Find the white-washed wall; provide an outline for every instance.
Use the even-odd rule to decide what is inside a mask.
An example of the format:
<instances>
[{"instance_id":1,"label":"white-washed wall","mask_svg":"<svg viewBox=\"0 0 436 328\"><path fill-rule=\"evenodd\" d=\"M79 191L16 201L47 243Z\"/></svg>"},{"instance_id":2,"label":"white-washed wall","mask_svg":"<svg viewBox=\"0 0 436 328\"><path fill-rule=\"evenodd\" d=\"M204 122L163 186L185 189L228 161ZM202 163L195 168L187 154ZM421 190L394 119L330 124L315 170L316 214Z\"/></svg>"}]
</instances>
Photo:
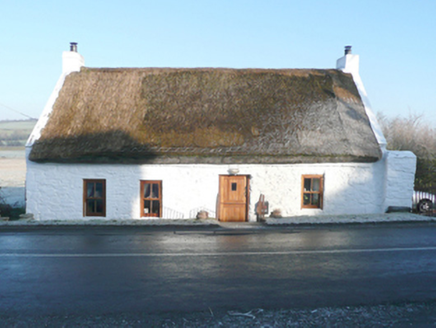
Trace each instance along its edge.
<instances>
[{"instance_id":1,"label":"white-washed wall","mask_svg":"<svg viewBox=\"0 0 436 328\"><path fill-rule=\"evenodd\" d=\"M414 187L414 182L416 167L416 157L411 151L389 151L386 155L386 161L385 159L387 176L385 180L386 182L385 189L386 189L384 209L385 211L390 206L401 206L412 207L412 198Z\"/></svg>"},{"instance_id":2,"label":"white-washed wall","mask_svg":"<svg viewBox=\"0 0 436 328\"><path fill-rule=\"evenodd\" d=\"M139 198L140 180L162 180L164 218L193 218L198 209L203 208L213 212L216 208L220 174L228 174L229 167L238 167L240 175L250 175L250 208L249 221L255 221L255 207L260 195L264 194L270 205L270 211L276 208L281 209L283 216L299 216L304 215L381 213L385 211L385 195L393 199L398 195L398 190L405 190L393 205L410 206L411 190L413 183L414 163L404 160L401 168L395 176L395 187L391 182L386 183L385 168L395 169L395 163L383 160L375 163L315 164L280 165L155 165L42 164L28 162L27 183L27 212L34 214L36 219L58 219L63 220L83 218L83 179L106 179L106 192L107 198L106 219L120 219L139 218L140 208ZM324 209L301 209L301 178L303 174L324 174ZM385 190L386 185L390 190Z\"/></svg>"}]
</instances>

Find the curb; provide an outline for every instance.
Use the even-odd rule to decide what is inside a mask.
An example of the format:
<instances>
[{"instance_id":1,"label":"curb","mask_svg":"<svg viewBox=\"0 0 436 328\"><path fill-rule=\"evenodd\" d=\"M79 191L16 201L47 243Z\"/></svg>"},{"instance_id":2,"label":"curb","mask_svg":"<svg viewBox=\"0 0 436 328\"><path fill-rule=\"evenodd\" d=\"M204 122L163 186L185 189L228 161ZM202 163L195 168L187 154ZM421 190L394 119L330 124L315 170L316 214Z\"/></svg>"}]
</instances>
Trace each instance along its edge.
<instances>
[{"instance_id":1,"label":"curb","mask_svg":"<svg viewBox=\"0 0 436 328\"><path fill-rule=\"evenodd\" d=\"M215 219L157 219L139 220L135 219L115 220L103 220L99 219L83 220L44 220L24 219L4 221L0 221L0 227L72 227L76 226L89 227L159 227L208 227L215 228L220 227L226 229L260 229L269 227L292 226L311 226L332 225L355 224L397 223L403 223L436 222L436 217L425 216L409 213L387 213L383 214L353 215L304 216L280 218L266 218L264 222L220 222Z\"/></svg>"},{"instance_id":2,"label":"curb","mask_svg":"<svg viewBox=\"0 0 436 328\"><path fill-rule=\"evenodd\" d=\"M398 212L396 213L373 214L361 215L340 215L332 216L334 215L318 216L306 216L286 218L266 218L265 221L267 225L308 225L331 224L363 224L386 223L402 223L410 222L408 223L419 222L432 222L436 221L436 217L426 216L410 213Z\"/></svg>"},{"instance_id":3,"label":"curb","mask_svg":"<svg viewBox=\"0 0 436 328\"><path fill-rule=\"evenodd\" d=\"M149 227L158 226L178 226L182 227L185 226L196 227L219 226L218 221L214 220L196 220L198 219L186 220L181 219L177 220L158 219L148 220L134 220L130 219L122 220L98 220L94 219L90 220L48 220L21 219L17 220L0 221L0 227L4 226L25 227L40 227L57 226L61 227L70 226L103 226L101 227L110 226L151 226Z\"/></svg>"}]
</instances>

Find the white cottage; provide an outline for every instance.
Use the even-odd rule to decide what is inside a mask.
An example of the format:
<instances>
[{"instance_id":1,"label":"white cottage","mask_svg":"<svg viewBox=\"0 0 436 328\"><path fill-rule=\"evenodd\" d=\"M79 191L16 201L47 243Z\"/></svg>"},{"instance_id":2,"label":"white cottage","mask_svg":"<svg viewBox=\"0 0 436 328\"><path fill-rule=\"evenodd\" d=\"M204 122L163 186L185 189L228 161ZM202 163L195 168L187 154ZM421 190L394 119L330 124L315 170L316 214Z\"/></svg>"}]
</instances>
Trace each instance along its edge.
<instances>
[{"instance_id":1,"label":"white cottage","mask_svg":"<svg viewBox=\"0 0 436 328\"><path fill-rule=\"evenodd\" d=\"M283 216L384 213L389 206L411 206L416 159L411 152L386 151L384 138L371 109L358 71L359 57L346 47L345 55L337 61L337 69L235 69L213 68L86 68L75 43L63 55L63 72L26 146L27 170L27 211L37 219L78 219L97 217L109 219L194 218L199 210L203 210L223 221L256 221L256 203L263 194L271 209L279 209Z\"/></svg>"}]
</instances>

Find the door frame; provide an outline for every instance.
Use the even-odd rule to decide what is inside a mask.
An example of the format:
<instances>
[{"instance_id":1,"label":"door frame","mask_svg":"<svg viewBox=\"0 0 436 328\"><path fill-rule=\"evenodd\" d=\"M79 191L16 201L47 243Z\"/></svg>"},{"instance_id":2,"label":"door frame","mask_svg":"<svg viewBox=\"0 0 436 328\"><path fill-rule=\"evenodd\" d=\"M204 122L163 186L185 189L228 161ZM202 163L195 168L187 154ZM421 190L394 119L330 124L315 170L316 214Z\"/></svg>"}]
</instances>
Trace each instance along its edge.
<instances>
[{"instance_id":1,"label":"door frame","mask_svg":"<svg viewBox=\"0 0 436 328\"><path fill-rule=\"evenodd\" d=\"M250 181L251 175L235 174L220 174L218 178L219 179L218 184L218 190L217 213L217 217L218 221L221 221L221 215L220 211L221 207L221 196L220 192L221 188L221 184L220 177L223 176L227 177L236 176L240 177L241 176L245 177L246 181L246 188L245 195L246 193L245 202L245 216L244 221L236 221L239 222L248 222L249 213L250 197ZM232 222L230 221L222 221L225 222Z\"/></svg>"}]
</instances>

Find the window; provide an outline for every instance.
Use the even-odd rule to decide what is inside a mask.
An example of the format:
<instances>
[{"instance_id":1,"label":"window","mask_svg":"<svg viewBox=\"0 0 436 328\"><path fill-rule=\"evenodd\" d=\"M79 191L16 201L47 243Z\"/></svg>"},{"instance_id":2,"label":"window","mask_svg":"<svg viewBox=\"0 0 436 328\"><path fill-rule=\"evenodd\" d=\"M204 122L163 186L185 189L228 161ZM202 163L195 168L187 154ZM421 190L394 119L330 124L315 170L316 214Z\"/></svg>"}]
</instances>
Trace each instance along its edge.
<instances>
[{"instance_id":1,"label":"window","mask_svg":"<svg viewBox=\"0 0 436 328\"><path fill-rule=\"evenodd\" d=\"M141 213L141 217L161 217L162 211L162 181L141 181Z\"/></svg>"},{"instance_id":2,"label":"window","mask_svg":"<svg viewBox=\"0 0 436 328\"><path fill-rule=\"evenodd\" d=\"M83 205L84 203L84 216L105 216L106 212L106 180L90 180L86 179L84 182Z\"/></svg>"},{"instance_id":3,"label":"window","mask_svg":"<svg viewBox=\"0 0 436 328\"><path fill-rule=\"evenodd\" d=\"M301 208L318 208L323 209L323 175L302 175L302 195Z\"/></svg>"}]
</instances>

